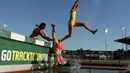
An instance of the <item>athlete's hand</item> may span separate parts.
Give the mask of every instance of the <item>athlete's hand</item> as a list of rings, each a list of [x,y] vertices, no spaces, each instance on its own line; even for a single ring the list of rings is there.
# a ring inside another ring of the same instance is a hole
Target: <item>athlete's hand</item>
[[[55,25],[53,24],[50,25],[53,27],[55,27]]]
[[[76,0],[79,1],[81,0]]]

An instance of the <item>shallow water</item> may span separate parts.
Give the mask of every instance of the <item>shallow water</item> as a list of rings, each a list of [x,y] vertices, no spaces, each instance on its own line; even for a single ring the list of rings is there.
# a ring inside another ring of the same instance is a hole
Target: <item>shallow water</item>
[[[126,72],[122,70],[118,71],[120,70],[107,70],[93,69],[84,69],[76,70],[72,72],[60,72],[50,69],[46,70],[40,71],[34,71],[31,73],[124,73]]]
[[[92,69],[82,69],[81,68],[80,73],[125,73],[125,71],[121,70],[123,71],[119,70],[121,71],[117,70],[104,70],[96,69],[98,70]]]

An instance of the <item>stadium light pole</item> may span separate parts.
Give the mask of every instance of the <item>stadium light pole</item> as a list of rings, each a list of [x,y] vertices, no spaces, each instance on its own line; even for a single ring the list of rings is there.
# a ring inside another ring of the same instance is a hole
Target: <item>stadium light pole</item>
[[[105,51],[107,51],[107,45],[108,47],[107,40],[107,35],[108,29],[106,27],[104,31],[105,33]]]
[[[9,26],[7,24],[4,24],[4,29],[5,29]]]
[[[127,31],[125,27],[125,37],[127,37]],[[128,50],[128,46],[129,45],[125,44],[126,48],[126,52]]]
[[[122,34],[122,38],[124,38],[124,31],[125,27],[123,26],[120,27]],[[124,44],[122,42],[122,49],[124,49]]]

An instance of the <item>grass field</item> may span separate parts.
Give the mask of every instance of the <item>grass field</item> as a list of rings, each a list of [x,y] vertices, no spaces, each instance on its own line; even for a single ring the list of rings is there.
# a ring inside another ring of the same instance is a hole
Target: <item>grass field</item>
[[[88,64],[104,64],[108,65],[106,64],[111,65],[116,65],[114,64],[119,65],[126,65],[130,64],[130,60],[120,60],[120,62],[119,64],[119,60],[91,60],[91,61],[87,59],[81,59],[81,63]]]

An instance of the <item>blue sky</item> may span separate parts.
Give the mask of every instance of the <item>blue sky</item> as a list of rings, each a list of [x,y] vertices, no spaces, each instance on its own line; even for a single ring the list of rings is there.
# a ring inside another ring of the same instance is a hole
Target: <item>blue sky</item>
[[[79,27],[74,29],[72,37],[64,41],[63,44],[65,49],[76,49],[81,48],[85,49],[98,50],[104,50],[104,44],[105,38],[104,29],[107,28],[108,28],[107,39],[108,46],[107,50],[115,50],[119,48],[121,48],[121,44],[116,42],[114,42],[114,40],[122,37],[122,32],[121,34],[120,26],[122,26],[126,27],[127,31],[127,35],[129,36],[130,32],[130,26],[129,28],[130,22],[130,4],[130,0],[80,0],[79,5],[79,9],[77,13],[77,16],[76,21],[84,22],[85,23],[90,27],[93,29],[94,29],[98,28],[99,30],[96,35],[93,35],[82,27]],[[28,36],[30,35],[32,31],[35,27],[35,24],[41,24],[39,23],[44,22],[48,25],[47,26],[45,29],[46,33],[51,37],[51,26],[50,26],[52,23],[56,25],[57,38],[62,38],[67,34],[68,30],[67,23],[68,23],[69,15],[70,10],[75,0],[1,0],[0,3],[0,28],[3,29],[3,25],[7,23],[8,27],[6,30],[7,30],[21,34]],[[39,37],[42,41],[43,39]]]

